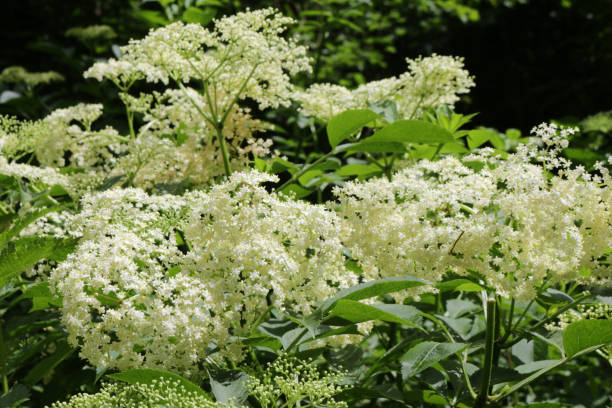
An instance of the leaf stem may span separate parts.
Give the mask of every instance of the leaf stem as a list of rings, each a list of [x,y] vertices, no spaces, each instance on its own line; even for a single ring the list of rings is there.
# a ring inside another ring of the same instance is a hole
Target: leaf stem
[[[486,303],[487,307],[487,316],[485,342],[485,347],[482,370],[482,377],[480,393],[473,408],[480,408],[485,407],[489,396],[489,391],[491,384],[491,379],[493,368],[494,347],[496,327],[496,315],[497,303],[495,298],[489,298]]]

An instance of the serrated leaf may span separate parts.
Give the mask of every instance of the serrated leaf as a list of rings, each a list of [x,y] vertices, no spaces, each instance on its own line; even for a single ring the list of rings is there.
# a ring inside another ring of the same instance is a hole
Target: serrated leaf
[[[382,304],[368,305],[357,301],[346,299],[339,299],[329,313],[329,317],[339,317],[347,320],[353,323],[358,323],[373,320],[378,320],[400,324],[413,327],[420,329],[421,316],[419,310],[412,306],[396,304]]]
[[[339,299],[360,300],[395,292],[402,290],[431,284],[430,282],[409,276],[398,277],[387,278],[364,283],[342,290],[335,296],[323,302],[319,309],[325,311],[329,310]]]
[[[248,376],[244,371],[233,370],[208,369],[208,372],[210,379],[211,388],[217,402],[226,404],[232,402],[235,404],[240,405],[248,398],[249,391],[247,386]]]
[[[355,143],[343,150],[350,153],[358,152],[377,153],[403,153],[407,151],[406,147],[402,143],[398,142],[378,141],[374,141],[368,140],[371,138],[367,138],[362,141]]]
[[[346,111],[335,116],[328,122],[327,127],[328,140],[332,148],[334,148],[340,143],[350,136],[358,131],[367,124],[380,117],[381,116],[369,109],[362,109],[358,110],[352,110]]]
[[[30,393],[27,387],[21,384],[16,384],[5,394],[0,397],[0,407],[5,408],[10,408],[15,406],[19,406],[19,404],[29,400]]]
[[[197,385],[182,376],[162,370],[148,369],[133,369],[107,375],[107,377],[130,384],[152,384],[155,380],[162,379],[166,379],[178,383],[184,387],[186,391],[192,392],[211,400],[211,397]]]
[[[582,320],[574,322],[567,326],[563,333],[563,343],[565,352],[567,357],[571,357],[580,352],[587,349],[612,343],[612,320]]]
[[[56,261],[64,260],[68,254],[75,248],[78,240],[69,238],[41,237],[23,237],[6,244],[0,248],[0,286],[3,286],[26,269],[32,266],[42,259],[48,259]]]
[[[420,120],[399,120],[379,130],[372,136],[363,140],[363,142],[375,143],[384,142],[412,143],[427,144],[436,144],[454,142],[452,134],[447,130],[435,124]]]
[[[34,385],[35,384],[46,376],[59,364],[75,352],[75,350],[64,341],[60,341],[56,343],[55,352],[48,357],[41,361],[30,370],[27,375],[23,378],[23,382],[30,385]]]
[[[9,229],[0,234],[0,244],[4,243],[8,241],[12,238],[16,236],[26,227],[41,217],[47,214],[61,210],[64,207],[60,206],[53,206],[32,211],[19,218],[15,223],[12,228]]]
[[[407,351],[401,359],[402,365],[402,377],[405,379],[411,377],[425,369],[450,356],[466,348],[470,344],[458,343],[421,342],[414,347]]]
[[[343,166],[335,171],[336,174],[342,176],[363,176],[372,175],[381,172],[380,168],[372,164],[350,164]]]
[[[188,23],[193,23],[200,24],[205,26],[213,20],[216,15],[216,10],[212,8],[207,8],[203,10],[199,8],[193,6],[186,9],[182,16],[182,20]]]

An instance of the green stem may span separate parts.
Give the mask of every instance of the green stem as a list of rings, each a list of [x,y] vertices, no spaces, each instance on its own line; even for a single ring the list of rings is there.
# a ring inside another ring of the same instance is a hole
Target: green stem
[[[304,166],[300,171],[296,173],[287,181],[278,188],[279,191],[283,189],[294,182],[313,167],[318,164],[337,153],[334,149],[328,153],[322,156],[310,164]]]
[[[218,142],[221,148],[223,159],[224,169],[227,177],[231,177],[232,173],[229,155],[225,141],[222,131],[224,127],[220,126],[216,128],[216,133]]]
[[[126,114],[130,133],[130,135],[132,139],[136,139],[136,137],[133,122],[133,113],[129,108],[127,104],[125,106],[126,110]]]
[[[0,321],[0,367],[2,379],[3,389],[3,394],[7,394],[9,390],[8,380],[7,375],[7,352],[6,354],[4,339],[2,323]]]
[[[482,377],[480,393],[473,408],[482,408],[486,406],[489,395],[489,391],[491,384],[491,379],[493,368],[494,346],[496,327],[496,309],[497,304],[495,298],[489,298],[487,301],[487,316],[485,342],[485,347],[482,370]]]
[[[553,314],[545,319],[540,321],[529,329],[534,330],[540,327],[550,321],[554,319],[569,309],[570,309],[581,302],[592,295],[587,291],[573,301],[564,306],[560,308]]]
[[[539,322],[528,328],[527,332],[535,330],[549,322],[568,310],[580,303],[592,295],[588,291],[579,296],[575,300],[560,308],[555,313],[548,317],[539,321]],[[501,345],[500,348],[507,348],[512,346],[520,341],[524,337],[518,337],[509,342],[506,342],[507,338]],[[527,308],[519,320],[514,326],[513,331],[517,330],[518,324],[524,315],[527,310],[531,305],[533,301],[533,299],[529,304]]]

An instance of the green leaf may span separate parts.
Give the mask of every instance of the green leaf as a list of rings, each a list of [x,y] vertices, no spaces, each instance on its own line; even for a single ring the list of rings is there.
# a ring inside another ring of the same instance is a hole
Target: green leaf
[[[208,369],[208,372],[210,379],[211,388],[217,402],[226,404],[232,402],[237,405],[241,405],[246,399],[248,397],[249,391],[247,386],[248,376],[245,372],[234,370]]]
[[[328,122],[327,127],[328,140],[332,148],[334,148],[340,143],[350,136],[355,133],[367,124],[380,117],[378,114],[370,110],[364,109],[359,110],[352,110],[346,111],[335,116]]]
[[[357,152],[380,153],[405,153],[407,150],[405,146],[401,143],[397,142],[373,142],[369,140],[371,138],[367,138],[362,141],[352,144],[346,148],[341,150],[350,153]]]
[[[420,120],[399,120],[381,129],[370,137],[363,140],[364,143],[394,142],[405,143],[440,144],[441,143],[455,142],[452,134],[447,130],[435,124]]]
[[[216,15],[216,10],[212,8],[207,8],[203,10],[199,8],[193,6],[186,9],[182,16],[182,21],[189,23],[193,23],[200,24],[204,26],[208,24],[213,20]]]
[[[584,350],[594,347],[601,346],[612,343],[612,320],[596,320],[583,320],[572,323],[563,331],[563,343],[566,354],[568,358]]]
[[[374,112],[382,116],[387,122],[392,123],[398,120],[399,116],[396,103],[393,100],[384,99],[373,103],[368,103],[368,107]]]
[[[20,299],[32,299],[32,303],[33,305],[29,312],[46,309],[52,306],[56,307],[60,307],[62,303],[61,299],[59,299],[51,292],[49,282],[41,282],[41,283],[31,286],[21,295]]]
[[[64,341],[60,341],[56,343],[56,349],[54,353],[40,362],[29,371],[27,375],[23,378],[23,382],[29,385],[33,385],[45,377],[59,364],[75,352],[75,350]]]
[[[523,374],[529,374],[552,366],[558,362],[558,360],[539,360],[516,366],[515,369],[518,373]]]
[[[366,165],[364,164],[349,164],[342,167],[335,171],[336,174],[342,176],[366,176],[375,174],[381,172],[381,169],[375,165],[371,164]]]
[[[26,214],[18,219],[15,223],[13,227],[8,230],[3,232],[0,236],[0,244],[8,241],[12,238],[16,236],[26,227],[41,217],[47,214],[61,210],[64,207],[60,206],[54,206],[41,209],[38,209]]]
[[[425,369],[468,347],[470,344],[458,343],[422,342],[412,348],[401,358],[402,366],[402,377],[405,379],[411,377]]]
[[[78,240],[69,238],[65,239],[50,237],[24,237],[8,243],[0,247],[0,286],[7,284],[10,280],[17,276],[24,270],[32,266],[42,259],[48,259],[56,261],[61,261],[76,247]]]
[[[436,288],[440,290],[440,292],[455,291],[463,291],[468,292],[481,291],[485,290],[485,288],[472,281],[468,279],[462,278],[445,281],[436,284]]]
[[[313,193],[315,191],[313,190],[307,189],[297,184],[293,183],[294,184],[291,184],[279,191],[280,192],[287,195],[292,195],[297,199],[303,198]]]
[[[178,383],[184,387],[186,391],[195,393],[211,400],[211,397],[197,385],[182,376],[162,370],[146,369],[130,369],[132,370],[123,371],[119,373],[111,374],[107,375],[107,377],[130,384],[152,384],[154,380],[165,379]]]
[[[330,312],[330,317],[339,317],[347,320],[353,323],[358,323],[373,320],[378,320],[400,324],[417,328],[423,330],[420,325],[421,321],[421,316],[419,310],[413,306],[397,304],[382,304],[368,305],[357,301],[346,299],[339,299]]]
[[[168,20],[161,12],[152,10],[141,10],[136,13],[137,17],[147,22],[153,26],[162,26],[170,24]]]
[[[19,404],[29,400],[30,393],[27,387],[21,384],[16,384],[5,394],[0,397],[0,407],[4,407],[9,408],[16,406],[20,406]]]
[[[478,147],[489,141],[492,136],[494,132],[490,130],[486,129],[476,129],[468,132],[467,140],[469,149],[473,150]]]
[[[360,300],[394,292],[402,290],[431,284],[430,282],[409,276],[398,277],[387,278],[364,283],[342,290],[335,296],[323,302],[319,309],[325,311],[329,310],[339,299]]]

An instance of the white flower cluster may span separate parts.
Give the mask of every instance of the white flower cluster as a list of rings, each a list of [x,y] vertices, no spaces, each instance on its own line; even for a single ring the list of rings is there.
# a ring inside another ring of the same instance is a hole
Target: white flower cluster
[[[267,366],[262,379],[250,377],[248,385],[252,395],[259,402],[262,407],[276,407],[279,401],[285,401],[288,407],[304,405],[331,408],[347,408],[346,402],[335,400],[333,396],[349,388],[342,384],[346,373],[329,371],[322,373],[318,371],[317,367],[308,362],[303,362],[295,359],[282,356]]]
[[[353,90],[338,85],[326,84],[317,84],[313,85],[305,91],[299,91],[294,94],[294,98],[301,104],[302,112],[307,116],[313,116],[325,121],[344,111],[352,109],[368,109],[368,103],[374,103],[384,99],[388,99],[396,102],[398,109],[399,116],[404,119],[415,119],[421,117],[424,111],[444,105],[453,106],[459,99],[459,94],[467,93],[474,84],[473,78],[464,68],[463,59],[449,56],[441,56],[434,54],[430,57],[411,59],[407,59],[408,71],[397,77],[392,77],[367,83]]]
[[[338,290],[356,284],[356,277],[345,268],[340,239],[342,235],[340,219],[323,207],[299,202],[267,192],[259,183],[277,180],[271,176],[252,172],[234,174],[228,182],[214,186],[208,193],[194,192],[182,198],[173,196],[150,196],[137,189],[114,190],[87,196],[82,201],[83,211],[75,217],[72,227],[84,236],[76,251],[52,273],[50,280],[63,299],[62,320],[68,330],[70,343],[81,346],[81,355],[95,365],[123,369],[135,367],[165,368],[190,374],[207,355],[207,349],[217,348],[222,355],[236,361],[243,359],[240,337],[248,333],[256,319],[271,305],[306,313],[318,302],[330,296]],[[183,246],[179,231],[183,231],[187,244]]]
[[[282,37],[286,25],[294,22],[291,18],[284,17],[272,8],[243,12],[216,20],[214,30],[210,31],[197,24],[174,23],[151,31],[143,40],[132,40],[129,45],[122,47],[122,59],[96,63],[84,75],[101,80],[106,77],[125,90],[136,80],[145,79],[150,82],[162,82],[167,85],[171,79],[185,83],[195,78],[213,86],[212,95],[221,94],[231,99],[249,97],[257,101],[261,109],[289,104],[293,86],[288,75],[311,71],[310,61],[306,54],[306,48]]]
[[[464,275],[475,271],[501,295],[527,299],[535,297],[538,286],[548,277],[553,282],[583,281],[606,283],[612,278],[612,268],[599,260],[612,245],[612,180],[606,169],[600,168],[601,175],[593,176],[580,167],[573,169],[568,164],[555,155],[564,144],[556,127],[543,125],[535,130],[542,147],[526,146],[504,160],[498,159],[487,148],[463,161],[448,157],[436,162],[424,160],[395,174],[392,181],[377,179],[362,183],[351,182],[334,191],[340,201],[339,213],[353,228],[352,234],[344,242],[361,265],[368,279],[410,274],[436,282],[449,270]]]
[[[38,182],[48,186],[60,185],[61,186],[67,188],[71,185],[69,178],[61,174],[55,168],[42,168],[26,164],[15,163],[13,162],[9,163],[5,157],[0,156],[0,175],[29,180],[31,182]]]
[[[101,182],[114,164],[116,157],[122,150],[121,142],[124,140],[115,129],[108,127],[98,130],[92,130],[92,125],[102,114],[102,104],[79,104],[72,107],[56,110],[41,120],[20,122],[12,118],[3,117],[0,121],[0,136],[2,140],[0,154],[5,162],[4,167],[7,173],[10,166],[23,172],[21,176],[29,178],[44,174],[48,175],[42,182],[49,185],[60,184],[72,195],[77,196]],[[28,169],[26,165],[17,164],[16,161],[29,154],[34,155],[41,167]],[[76,170],[60,175],[59,170],[66,167]]]
[[[143,113],[144,125],[139,129],[138,137],[127,145],[127,154],[121,157],[113,174],[135,174],[132,184],[146,189],[160,183],[176,183],[187,181],[195,185],[206,185],[224,173],[222,157],[215,131],[210,124],[204,121],[190,100],[203,107],[207,105],[203,96],[191,88],[186,88],[187,96],[180,90],[170,88],[161,94],[143,95],[138,99],[123,95],[134,111]],[[262,157],[269,154],[272,141],[253,137],[254,133],[264,131],[270,127],[251,117],[248,110],[234,105],[225,122],[222,131],[228,145],[232,168],[237,171],[242,170],[251,162],[251,157]]]
[[[117,35],[113,28],[107,25],[89,25],[91,26],[79,27],[73,27],[69,29],[65,32],[65,37],[73,37],[78,39],[82,42],[86,44],[97,41],[102,40],[110,40],[117,37]]]
[[[23,83],[30,89],[42,84],[46,84],[54,82],[59,82],[64,81],[64,77],[60,74],[54,71],[42,72],[30,72],[20,66],[12,66],[4,69],[0,74],[0,83],[16,84]]]
[[[213,402],[201,394],[188,390],[178,382],[162,379],[156,379],[149,384],[143,383],[130,384],[120,383],[107,383],[103,385],[101,390],[94,394],[87,394],[83,393],[72,396],[68,402],[55,402],[48,408],[132,408],[141,407],[145,408],[162,407],[185,408],[230,408],[223,404]]]

